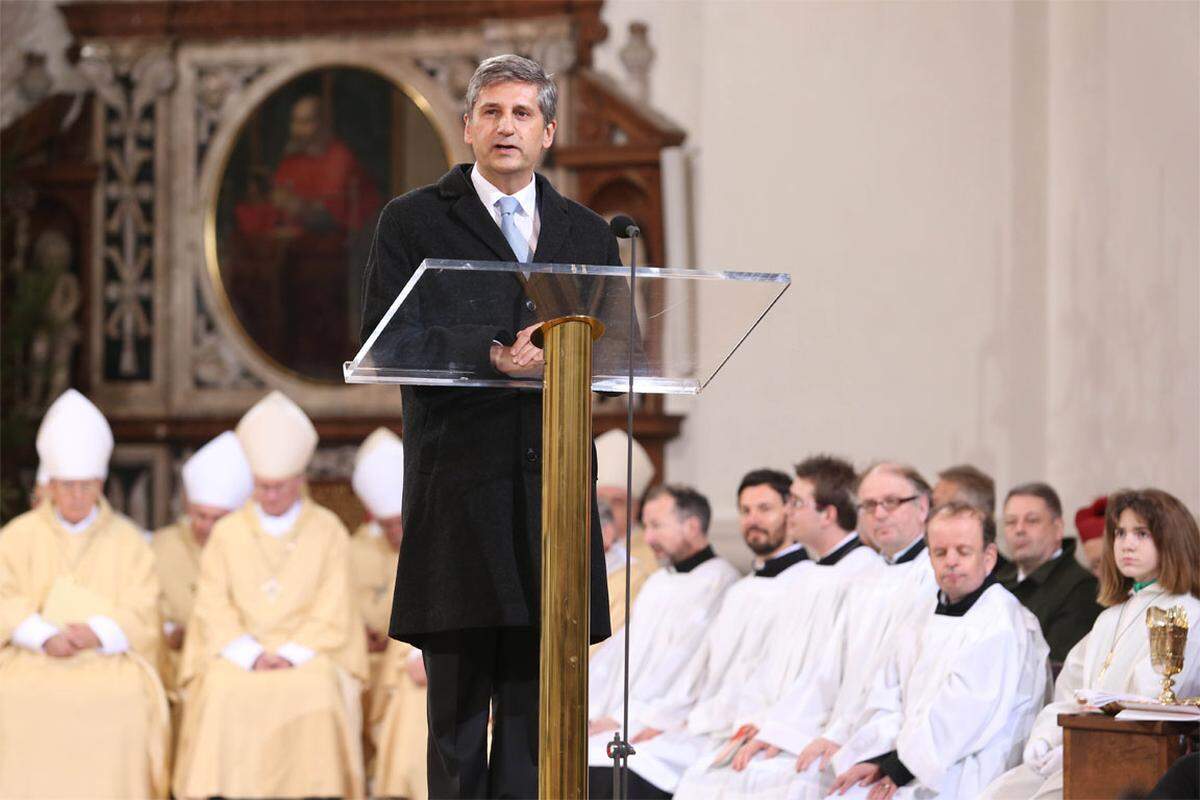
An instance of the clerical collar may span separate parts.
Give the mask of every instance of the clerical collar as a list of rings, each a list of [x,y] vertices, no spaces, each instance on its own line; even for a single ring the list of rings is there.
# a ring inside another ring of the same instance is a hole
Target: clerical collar
[[[686,573],[691,571],[705,562],[715,557],[715,554],[710,545],[700,551],[684,559],[677,563],[673,564],[673,569],[679,573]]]
[[[615,542],[604,554],[605,558],[606,574],[610,575],[624,568],[626,564],[626,548],[622,542]]]
[[[294,526],[300,514],[303,505],[302,500],[298,500],[290,508],[281,515],[275,516],[267,514],[257,502],[253,506],[264,531],[275,538],[280,538],[288,533]]]
[[[1031,572],[1027,574],[1018,566],[1017,571],[1017,582],[1020,583],[1030,577],[1037,576],[1044,578],[1052,570],[1055,563],[1064,553],[1064,548],[1060,546],[1052,556],[1047,561],[1040,565]]]
[[[810,558],[802,545],[795,544],[774,557],[755,567],[754,576],[764,578],[773,578],[792,566]]]
[[[55,508],[55,515],[59,523],[71,534],[80,534],[89,528],[95,521],[99,514],[99,506],[95,505],[85,518],[75,523],[68,522]]]
[[[885,562],[890,566],[908,563],[914,560],[925,549],[926,544],[923,536],[919,536],[907,547],[890,558],[884,557]]]
[[[816,563],[821,566],[831,566],[836,564],[849,553],[863,545],[856,532],[852,532],[838,543],[832,551],[819,559]]]
[[[1157,578],[1152,578],[1145,581],[1134,582],[1132,588],[1133,593],[1136,594],[1154,584],[1157,582]]]
[[[954,603],[947,603],[945,593],[939,590],[938,595],[938,603],[934,614],[956,617],[960,617],[966,614],[984,592],[992,585],[996,583],[995,569],[987,575],[979,588]]]

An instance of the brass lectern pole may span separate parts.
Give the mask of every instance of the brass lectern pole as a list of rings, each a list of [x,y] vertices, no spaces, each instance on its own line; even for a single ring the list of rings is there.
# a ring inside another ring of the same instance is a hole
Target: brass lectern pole
[[[545,356],[543,418],[539,763],[539,796],[544,800],[587,798],[587,652],[589,637],[589,564],[592,423],[591,404],[592,341],[603,333],[603,324],[587,316],[570,316],[551,320],[542,326]]]

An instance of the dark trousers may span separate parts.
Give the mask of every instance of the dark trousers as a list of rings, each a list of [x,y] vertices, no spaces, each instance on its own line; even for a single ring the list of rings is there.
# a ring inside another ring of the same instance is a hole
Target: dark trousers
[[[539,640],[536,628],[507,627],[448,631],[422,636],[421,646],[428,680],[427,705],[429,728],[428,751],[428,785],[431,799],[449,798],[536,798],[537,792]],[[490,759],[486,750],[489,710],[494,718]]]
[[[611,766],[603,767],[589,767],[589,800],[608,800],[614,796],[613,787],[613,770]],[[629,769],[628,774],[628,800],[670,800],[673,796],[670,792],[666,792],[643,778]]]

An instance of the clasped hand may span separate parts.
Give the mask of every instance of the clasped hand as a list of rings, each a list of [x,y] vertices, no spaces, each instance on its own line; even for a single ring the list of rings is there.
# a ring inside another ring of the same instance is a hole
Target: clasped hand
[[[540,323],[525,328],[518,333],[512,346],[493,344],[491,348],[491,365],[499,372],[514,377],[540,377],[544,368],[544,351],[531,342],[532,333],[540,327]]]
[[[89,649],[97,649],[101,647],[101,642],[95,633],[88,625],[81,623],[70,623],[65,626],[65,630],[55,634],[46,640],[43,645],[43,651],[52,657],[61,658],[67,658]]]
[[[826,796],[831,796],[835,794],[843,795],[854,786],[872,787],[867,796],[869,800],[891,800],[897,790],[896,784],[887,776],[883,774],[882,770],[878,765],[867,762],[861,762],[853,766],[837,777]]]
[[[292,668],[294,666],[291,661],[283,657],[273,653],[263,652],[258,656],[251,668],[256,671],[284,669]]]

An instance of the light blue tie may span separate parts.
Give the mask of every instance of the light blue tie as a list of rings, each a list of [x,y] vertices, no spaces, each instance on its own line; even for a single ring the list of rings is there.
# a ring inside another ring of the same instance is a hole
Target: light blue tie
[[[528,263],[530,259],[529,246],[528,242],[522,235],[518,229],[515,220],[515,213],[523,208],[520,203],[514,196],[503,196],[496,203],[500,210],[500,226],[502,234],[510,245],[519,262]]]

